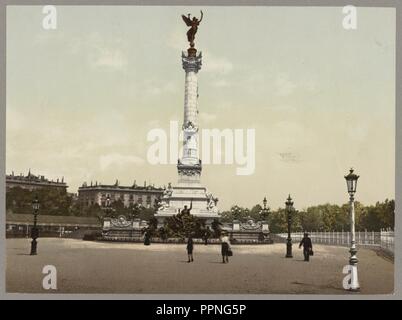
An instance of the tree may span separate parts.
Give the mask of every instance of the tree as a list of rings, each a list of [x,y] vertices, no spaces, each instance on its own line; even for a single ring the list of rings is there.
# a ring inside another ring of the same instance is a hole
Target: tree
[[[68,215],[70,212],[70,208],[73,202],[73,196],[67,193],[66,190],[58,188],[46,187],[40,189],[32,190],[24,189],[20,187],[13,187],[15,188],[8,189],[6,193],[6,210],[15,213],[32,214],[32,201],[37,196],[40,203],[40,214],[49,215]]]
[[[273,233],[283,233],[287,231],[287,219],[285,209],[279,209],[277,210],[272,212],[269,217],[268,222],[270,227],[270,231]]]
[[[222,230],[222,224],[218,219],[214,219],[211,225],[212,231],[213,232],[212,235],[214,238],[219,238],[221,234]]]
[[[88,217],[104,217],[105,213],[97,203],[93,204],[90,204],[92,205],[85,207],[81,210],[80,215]]]
[[[251,210],[249,211],[249,215],[252,219],[256,221],[264,220],[267,218],[262,216],[262,208],[260,204],[256,204],[258,205],[253,206]]]
[[[166,219],[166,229],[169,235],[173,237],[177,237],[183,239],[189,236],[198,237],[202,237],[203,233],[202,231],[205,227],[204,222],[200,219],[190,214],[183,213],[179,213],[175,215]]]
[[[309,208],[305,211],[302,211],[299,213],[300,217],[300,221],[303,231],[313,231],[322,230],[323,228],[323,222],[321,218],[320,212],[314,208]]]

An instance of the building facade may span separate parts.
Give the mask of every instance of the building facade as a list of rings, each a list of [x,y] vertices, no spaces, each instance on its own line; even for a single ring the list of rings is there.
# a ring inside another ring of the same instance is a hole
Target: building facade
[[[158,188],[152,185],[139,186],[135,184],[131,186],[120,186],[117,180],[114,185],[106,185],[97,183],[88,185],[85,182],[78,190],[78,200],[81,206],[86,207],[97,204],[101,207],[106,207],[106,199],[109,198],[111,203],[121,200],[125,207],[130,207],[131,205],[138,204],[148,208],[155,206],[159,203],[163,193],[164,188]]]
[[[68,186],[64,181],[64,176],[60,179],[56,179],[56,181],[47,179],[42,175],[36,175],[32,174],[30,170],[26,176],[21,173],[20,175],[14,175],[14,171],[10,175],[6,175],[6,191],[14,187],[18,187],[32,191],[44,188],[56,188],[65,191],[67,190]]]

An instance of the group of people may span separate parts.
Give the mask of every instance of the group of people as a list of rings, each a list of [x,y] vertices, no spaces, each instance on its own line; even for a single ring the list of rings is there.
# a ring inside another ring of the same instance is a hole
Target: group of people
[[[229,256],[233,255],[230,244],[229,238],[226,232],[222,232],[222,234],[220,238],[221,246],[222,263],[229,263]],[[308,262],[311,255],[313,255],[313,250],[311,238],[308,235],[308,233],[304,233],[304,237],[302,239],[299,244],[300,249],[303,245],[303,249],[304,261]],[[193,254],[194,245],[193,238],[189,236],[187,241],[187,245],[188,263],[192,262],[194,261]]]
[[[233,255],[230,245],[230,241],[228,236],[226,232],[222,232],[220,239],[221,245],[222,264],[223,263],[228,263],[229,261],[229,256]],[[193,251],[194,245],[193,238],[189,235],[187,242],[187,247],[188,263],[189,263],[194,261],[193,256]],[[205,239],[205,244],[207,244],[207,242]]]

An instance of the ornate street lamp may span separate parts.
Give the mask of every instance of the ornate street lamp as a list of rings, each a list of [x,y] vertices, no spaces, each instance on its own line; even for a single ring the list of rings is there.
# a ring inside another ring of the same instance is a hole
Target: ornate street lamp
[[[357,263],[358,263],[355,236],[355,216],[354,199],[354,195],[356,191],[357,183],[359,176],[355,174],[353,168],[351,168],[349,174],[345,176],[346,181],[347,185],[347,189],[349,194],[350,214],[350,222],[351,242],[349,263],[350,267],[350,286],[349,290],[354,291],[358,291],[360,288],[358,280]]]
[[[271,209],[267,208],[267,201],[266,197],[264,197],[263,202],[263,208],[260,213],[262,220],[265,221],[268,219],[268,216],[270,212],[270,210]]]
[[[289,195],[286,202],[285,201],[286,206],[287,218],[287,228],[288,234],[286,246],[286,258],[293,258],[292,253],[292,245],[291,232],[292,214],[294,210],[293,205],[294,203],[291,198],[289,193]]]
[[[32,204],[34,219],[34,223],[33,227],[31,231],[31,236],[32,240],[31,245],[31,250],[30,255],[37,255],[37,242],[36,240],[39,236],[39,231],[37,227],[37,214],[38,216],[40,205],[37,197],[37,195],[33,201],[32,200]]]
[[[111,196],[107,195],[105,208],[106,216],[107,217],[111,217],[111,215],[110,215],[113,210],[111,207],[111,204],[110,197]]]
[[[140,210],[140,207],[138,203],[135,203],[132,208],[132,220],[135,220],[133,219],[138,218]]]

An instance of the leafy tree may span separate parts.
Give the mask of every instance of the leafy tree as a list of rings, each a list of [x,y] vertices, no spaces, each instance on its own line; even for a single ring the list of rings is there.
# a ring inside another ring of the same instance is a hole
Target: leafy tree
[[[301,211],[300,214],[300,220],[301,226],[304,231],[313,231],[322,230],[323,228],[323,223],[321,217],[321,216],[318,210],[313,210],[310,208],[305,211]]]
[[[28,214],[32,213],[32,202],[37,196],[40,203],[40,213],[47,215],[69,215],[71,206],[73,201],[73,195],[69,194],[63,189],[48,187],[43,188],[31,191],[20,187],[13,187],[15,188],[8,189],[6,193],[6,208],[8,212]]]
[[[222,230],[222,224],[218,219],[214,219],[211,225],[212,231],[212,236],[215,238],[219,238],[221,234]]]
[[[268,223],[270,227],[270,231],[273,233],[282,233],[287,231],[287,220],[286,213],[285,209],[278,209],[270,214],[268,221]]]
[[[166,219],[166,229],[169,235],[173,237],[177,237],[183,239],[191,235],[194,237],[202,237],[205,226],[204,221],[190,214],[184,213],[179,213],[175,215]]]
[[[105,211],[101,209],[101,207],[96,203],[94,204],[92,204],[89,206],[82,208],[80,214],[81,216],[92,217],[102,217],[102,219],[105,215]]]

